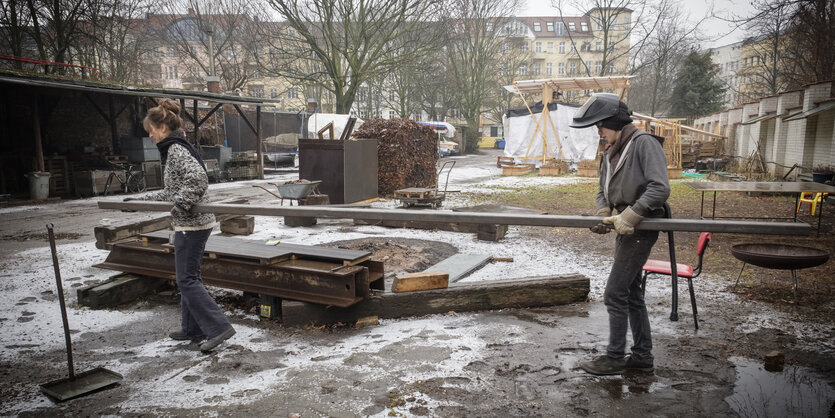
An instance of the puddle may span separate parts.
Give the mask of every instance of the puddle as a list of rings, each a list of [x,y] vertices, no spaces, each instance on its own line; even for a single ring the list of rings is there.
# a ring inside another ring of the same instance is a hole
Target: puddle
[[[741,416],[774,417],[826,417],[835,411],[835,390],[815,371],[803,367],[785,366],[781,372],[768,372],[762,362],[742,357],[730,357],[736,368],[737,378],[733,394],[725,399],[731,408]]]

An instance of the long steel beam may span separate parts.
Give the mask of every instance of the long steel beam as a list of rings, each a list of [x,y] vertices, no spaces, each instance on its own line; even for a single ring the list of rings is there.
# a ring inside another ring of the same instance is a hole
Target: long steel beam
[[[312,206],[269,206],[230,204],[200,204],[193,207],[193,211],[220,214],[348,219],[443,222],[473,224],[487,224],[587,228],[597,225],[602,217],[588,216],[468,212],[436,211],[419,211],[388,209],[368,209],[344,207]],[[728,221],[720,220],[675,219],[645,219],[635,229],[644,230],[779,235],[809,235],[813,229],[808,223]],[[147,211],[171,211],[172,203],[151,201],[98,201],[99,208],[104,209]]]

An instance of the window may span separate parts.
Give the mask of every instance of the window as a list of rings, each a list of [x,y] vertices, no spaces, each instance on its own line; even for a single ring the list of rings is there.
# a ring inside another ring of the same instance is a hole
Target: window
[[[564,33],[564,23],[562,22],[556,22],[556,34],[559,35],[563,35]]]
[[[581,31],[586,32],[590,31],[589,30],[589,28],[587,22],[581,22]]]
[[[558,75],[565,75],[565,64],[564,62],[560,62],[559,64],[558,62]]]
[[[595,51],[601,51],[603,50],[602,41],[597,41],[595,44]]]
[[[525,53],[529,52],[529,45],[527,42],[523,41],[520,48],[521,50],[521,52]]]
[[[574,42],[571,43],[571,48],[570,53],[576,53],[577,51],[576,47],[576,43]]]
[[[608,68],[608,72],[610,75],[615,73],[614,63],[609,63]]]
[[[393,110],[389,110],[388,115],[388,119],[392,119],[396,118],[396,112]]]
[[[595,74],[600,74],[602,71],[602,61],[595,61],[595,63],[594,70]]]
[[[602,19],[600,18],[596,18],[595,20],[595,24],[596,30],[601,30],[603,29],[602,24]]]
[[[592,62],[590,61],[586,61],[585,64],[585,71],[589,72],[592,70],[593,66]]]
[[[559,45],[559,53],[565,53],[566,51],[566,43],[564,42],[560,42]]]
[[[546,25],[546,30],[549,32],[554,32],[554,23],[552,22],[547,22]]]
[[[368,114],[367,110],[363,109],[361,109],[359,113],[361,119],[368,119]]]
[[[534,31],[536,32],[540,32],[541,30],[541,23],[539,22],[534,22]]]
[[[581,46],[581,51],[582,51],[586,52],[591,50],[591,43],[589,42],[584,42]]]
[[[388,94],[388,97],[389,101],[394,102],[396,99],[396,95],[394,91],[390,91]]]
[[[542,42],[536,42],[535,45],[535,52],[537,53],[541,53],[542,51]]]
[[[270,97],[271,99],[275,99],[278,98],[278,92],[277,88],[270,88]]]
[[[173,47],[168,47],[167,50],[168,57],[173,58],[174,58],[177,56],[176,51],[177,50]]]
[[[256,97],[260,97],[258,98],[264,97],[264,87],[262,86],[253,86],[250,88],[250,92],[251,96]]]
[[[276,53],[275,49],[271,47],[270,49],[269,47],[268,53],[269,59],[273,60],[274,59],[276,58]]]
[[[528,68],[527,63],[522,63],[519,67],[518,69],[519,75],[527,75],[528,71]]]
[[[167,76],[166,78],[170,80],[174,80],[179,79],[178,74],[178,68],[175,66],[168,66],[167,69]]]
[[[549,62],[550,63],[546,63],[546,75],[553,75],[553,64]]]
[[[366,89],[363,87],[362,87],[358,89],[358,90],[356,98],[358,101],[362,102],[366,100]]]
[[[491,22],[487,22],[486,25],[486,31],[488,32],[492,32],[493,30],[493,23]]]
[[[262,79],[263,77],[260,71],[261,70],[255,69],[252,74],[252,79]]]
[[[287,91],[287,97],[291,99],[295,99],[298,98],[298,92],[297,88],[289,88]]]
[[[577,63],[575,62],[570,62],[569,67],[569,75],[575,75],[577,71]]]
[[[624,31],[629,31],[630,29],[630,17],[627,16],[623,18],[623,27]]]
[[[574,22],[569,22],[568,24],[569,30],[573,32],[576,31],[576,26]]]
[[[554,43],[552,42],[547,42],[546,47],[546,52],[550,54],[553,54],[554,50]]]
[[[502,45],[501,49],[503,53],[508,53],[510,50],[510,46],[508,42],[506,41],[502,43]]]
[[[541,65],[540,63],[536,63],[533,67],[533,75],[541,75]]]

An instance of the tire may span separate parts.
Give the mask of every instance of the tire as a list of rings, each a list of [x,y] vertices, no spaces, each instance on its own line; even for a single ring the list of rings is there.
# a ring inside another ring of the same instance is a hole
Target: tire
[[[140,171],[136,171],[130,173],[126,182],[126,188],[129,193],[136,193],[143,192],[146,188],[146,183],[144,173]]]

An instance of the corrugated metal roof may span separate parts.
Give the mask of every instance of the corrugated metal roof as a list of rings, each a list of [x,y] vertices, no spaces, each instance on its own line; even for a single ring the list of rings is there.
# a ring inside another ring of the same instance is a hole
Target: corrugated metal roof
[[[142,88],[77,80],[42,77],[3,73],[0,77],[0,83],[7,83],[28,86],[75,90],[117,95],[167,98],[176,99],[199,100],[220,103],[247,105],[272,106],[272,104],[266,103],[264,98],[259,98],[235,96],[206,92],[175,89]]]

